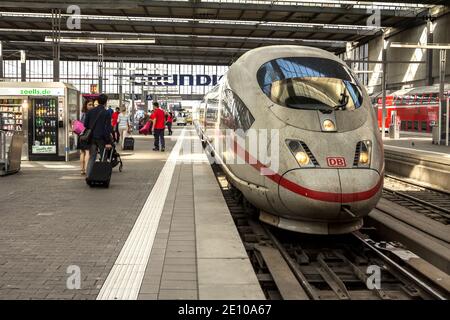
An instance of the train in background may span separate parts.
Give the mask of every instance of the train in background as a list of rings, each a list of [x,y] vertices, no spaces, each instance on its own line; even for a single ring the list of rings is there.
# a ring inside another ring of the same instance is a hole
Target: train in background
[[[240,192],[254,206],[259,209],[259,219],[280,228],[308,234],[343,234],[358,230],[363,224],[363,219],[375,206],[381,196],[384,172],[383,146],[377,124],[376,115],[366,90],[345,63],[334,55],[321,49],[299,46],[267,46],[248,51],[235,62],[217,85],[205,97],[195,115],[194,123],[205,147],[209,148],[211,153],[222,167],[230,184]],[[261,158],[260,151],[270,154],[274,143],[278,143],[278,166],[274,168]],[[259,136],[258,131],[275,130],[279,134],[273,140],[270,134]],[[226,144],[225,139],[232,139],[231,148],[216,148]]]
[[[386,94],[386,109],[385,128],[388,129],[391,124],[392,115],[395,110],[397,119],[400,123],[400,131],[431,133],[432,127],[436,125],[439,115],[439,86],[426,86],[399,90]],[[378,109],[378,125],[381,130],[382,126],[382,98],[377,96],[374,107]],[[450,88],[450,84],[445,85],[445,99],[447,99]]]

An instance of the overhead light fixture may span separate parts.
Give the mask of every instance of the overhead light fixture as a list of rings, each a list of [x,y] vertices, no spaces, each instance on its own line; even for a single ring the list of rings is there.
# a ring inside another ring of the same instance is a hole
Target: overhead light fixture
[[[354,73],[359,74],[364,74],[379,73],[383,73],[383,71],[379,71],[367,70],[353,70]]]
[[[110,56],[106,56],[105,55],[104,60],[113,61],[140,61],[138,62],[145,61],[149,61],[162,60],[166,59],[164,57],[150,56],[145,57],[141,56],[137,57],[129,57],[125,56],[121,57],[122,56],[114,57]],[[95,60],[99,57],[95,56],[78,56],[77,58],[80,60]],[[138,70],[144,70],[142,69],[135,69]]]
[[[442,44],[438,43],[428,44],[420,44],[408,43],[392,42],[389,46],[396,48],[401,48],[420,49],[450,49],[450,44]]]
[[[156,39],[152,38],[134,38],[118,39],[96,38],[75,38],[61,37],[58,42],[67,43],[81,43],[104,44],[154,44]],[[52,42],[53,38],[48,36],[44,38],[46,42]]]

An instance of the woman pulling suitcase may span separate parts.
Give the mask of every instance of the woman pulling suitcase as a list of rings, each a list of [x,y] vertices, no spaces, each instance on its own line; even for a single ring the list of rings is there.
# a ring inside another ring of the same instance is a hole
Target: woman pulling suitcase
[[[82,135],[80,135],[80,140],[85,141],[90,144],[90,154],[88,163],[86,180],[87,184],[91,186],[94,184],[102,184],[108,187],[112,171],[111,163],[101,161],[106,165],[97,165],[96,161],[98,152],[102,155],[106,155],[105,149],[108,150],[112,149],[112,136],[111,115],[104,109],[108,99],[105,94],[100,94],[96,101],[97,106],[88,112],[86,115],[84,123],[85,129]]]

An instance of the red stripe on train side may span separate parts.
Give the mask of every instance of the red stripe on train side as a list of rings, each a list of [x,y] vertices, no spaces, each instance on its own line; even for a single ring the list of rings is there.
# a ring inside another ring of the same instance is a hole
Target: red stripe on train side
[[[243,154],[245,155],[244,159],[246,163],[250,165],[255,169],[259,171],[263,170],[267,173],[266,177],[270,179],[284,188],[292,192],[311,199],[328,202],[348,203],[367,200],[374,196],[379,190],[382,185],[383,179],[381,177],[376,185],[370,189],[362,192],[350,193],[337,193],[317,191],[302,186],[290,180],[283,177],[279,174],[275,172],[255,158],[245,149],[240,146],[234,138],[234,145],[233,152],[239,156]],[[238,152],[235,152],[237,148]]]

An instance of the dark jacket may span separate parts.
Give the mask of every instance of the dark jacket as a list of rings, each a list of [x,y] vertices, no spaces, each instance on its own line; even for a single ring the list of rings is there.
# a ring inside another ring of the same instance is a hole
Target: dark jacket
[[[98,106],[88,112],[87,113],[85,119],[84,124],[86,128],[92,128],[97,117],[100,112],[104,112],[99,116],[94,128],[93,126],[92,138],[96,140],[103,140],[107,144],[112,143],[111,134],[112,130],[111,121],[111,115],[102,105],[98,105]]]

